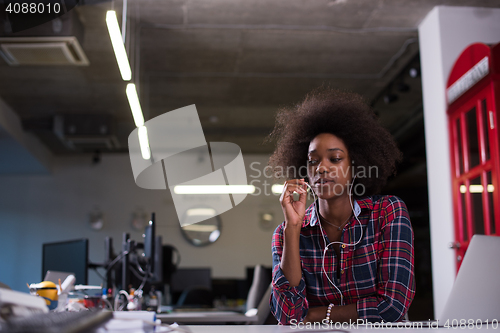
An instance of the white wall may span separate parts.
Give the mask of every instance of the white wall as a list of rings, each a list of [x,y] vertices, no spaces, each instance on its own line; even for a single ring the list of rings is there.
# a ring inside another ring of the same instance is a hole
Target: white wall
[[[447,247],[454,239],[450,168],[450,158],[446,110],[445,89],[447,80],[454,63],[462,51],[469,45],[476,42],[497,44],[500,40],[500,9],[486,8],[454,7],[440,6],[434,8],[421,23],[419,27],[419,35],[424,108],[424,116],[426,139],[431,235],[434,305],[435,317],[440,315],[446,302],[455,278],[456,262],[454,251]]]
[[[131,228],[132,212],[139,207],[148,212],[157,212],[157,233],[163,236],[163,242],[174,245],[180,252],[182,257],[181,267],[212,267],[212,277],[227,278],[245,278],[246,267],[258,264],[271,265],[271,238],[274,227],[283,221],[278,196],[248,196],[240,205],[221,215],[222,225],[221,237],[212,245],[205,247],[193,247],[182,237],[178,220],[169,191],[162,190],[145,190],[136,186],[127,154],[102,155],[102,162],[93,166],[90,156],[54,158],[52,173],[48,175],[4,175],[0,176],[0,281],[18,290],[27,291],[26,283],[39,282],[41,277],[41,243],[82,238],[88,238],[90,245],[90,261],[99,262],[104,259],[104,240],[106,236],[113,236],[115,252],[119,251],[123,232],[129,232],[132,239],[140,240],[142,233]],[[252,166],[261,170],[267,163],[267,156],[245,155],[248,181],[255,180],[258,172],[248,167],[251,162],[260,162]],[[105,215],[105,227],[99,231],[93,231],[89,226],[89,214],[98,207]],[[272,229],[263,230],[259,225],[258,213],[263,211],[274,212],[275,220]],[[90,274],[90,284],[101,284],[100,279],[94,274]]]

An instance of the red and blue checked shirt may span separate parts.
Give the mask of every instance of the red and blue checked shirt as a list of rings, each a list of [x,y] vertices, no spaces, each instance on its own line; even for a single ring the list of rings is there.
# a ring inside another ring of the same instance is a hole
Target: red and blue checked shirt
[[[345,306],[356,302],[358,317],[370,321],[384,321],[389,322],[402,320],[413,299],[415,291],[414,280],[414,265],[413,232],[406,206],[402,200],[394,196],[374,196],[357,199],[354,203],[354,212],[361,224],[352,216],[342,231],[341,242],[348,244],[354,244],[359,240],[362,232],[362,240],[355,246],[340,246],[340,259],[331,245],[328,249],[325,257],[325,269],[329,277],[342,292]],[[291,320],[302,321],[310,307],[328,306],[331,302],[335,306],[341,305],[341,296],[322,271],[322,259],[325,246],[324,241],[313,204],[306,211],[300,237],[300,252],[302,271],[302,277],[298,286],[291,287],[280,267],[283,248],[283,239],[284,223],[278,226],[273,234],[272,245],[273,266],[272,293],[270,301],[272,313],[280,324],[290,324]],[[329,241],[326,232],[322,232],[328,245]]]

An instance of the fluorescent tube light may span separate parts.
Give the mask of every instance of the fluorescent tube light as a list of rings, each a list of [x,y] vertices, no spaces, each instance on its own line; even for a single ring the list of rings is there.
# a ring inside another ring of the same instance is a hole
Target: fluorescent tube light
[[[272,193],[277,194],[281,194],[283,190],[284,186],[283,184],[275,184],[273,185],[272,185],[271,189]]]
[[[138,128],[138,134],[141,152],[143,159],[148,160],[151,158],[150,149],[147,131],[147,129],[144,125],[139,127]]]
[[[247,194],[255,192],[255,186],[251,185],[178,185],[174,187],[174,193],[179,194],[240,194]]]
[[[106,17],[106,21],[110,37],[117,61],[122,78],[125,82],[131,80],[131,74],[132,76],[130,65],[120,31],[115,11],[107,11]]]
[[[204,232],[208,232],[212,233],[212,232],[217,230],[217,226],[215,225],[210,225],[194,224],[190,224],[192,225],[187,225],[182,227],[183,230],[188,231]]]
[[[187,210],[187,216],[215,216],[216,214],[216,213],[215,209],[211,208],[192,208]]]
[[[131,83],[129,83],[128,85],[127,83],[126,93],[132,113],[136,127],[140,127],[144,125],[144,119],[141,106],[138,97],[135,84]]]

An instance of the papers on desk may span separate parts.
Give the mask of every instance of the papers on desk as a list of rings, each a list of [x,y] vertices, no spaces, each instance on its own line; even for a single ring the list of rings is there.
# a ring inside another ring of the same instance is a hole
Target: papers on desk
[[[190,311],[186,312],[174,312],[166,314],[158,314],[156,317],[165,323],[169,323],[176,322],[187,325],[194,324],[207,323],[213,324],[236,323],[247,323],[254,322],[258,320],[258,316],[249,317],[244,314],[231,311]]]
[[[190,333],[191,331],[185,327],[181,327],[175,323],[171,325],[156,323],[156,325],[152,325],[143,321],[139,319],[112,319],[103,327],[96,331],[98,333],[142,333],[171,332],[175,332]]]
[[[185,328],[181,328],[175,323],[171,325],[161,324],[161,321],[157,320],[155,312],[141,311],[114,311],[114,318],[109,321],[101,328],[96,332],[101,333],[114,333],[112,332],[121,333],[133,333],[156,332],[190,332],[190,330]]]
[[[104,328],[106,332],[122,332],[126,331],[128,333],[136,333],[151,332],[154,330],[154,326],[150,325],[146,325],[143,320],[137,319],[112,319],[106,324]]]

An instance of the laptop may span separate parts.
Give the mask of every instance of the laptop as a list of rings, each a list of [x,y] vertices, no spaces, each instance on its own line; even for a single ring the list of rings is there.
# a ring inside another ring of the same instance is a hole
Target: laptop
[[[70,272],[62,272],[58,271],[48,270],[44,278],[44,281],[50,281],[56,284],[56,286],[58,285],[59,281],[59,279],[62,284],[69,275],[75,275],[74,273]]]
[[[473,235],[451,291],[442,313],[438,317],[439,326],[448,324],[451,327],[456,324],[460,325],[460,320],[479,322],[496,322],[500,321],[500,237],[496,236]]]

